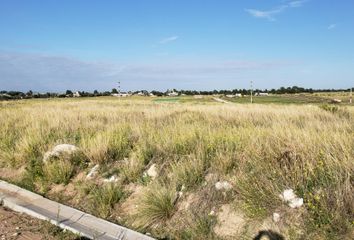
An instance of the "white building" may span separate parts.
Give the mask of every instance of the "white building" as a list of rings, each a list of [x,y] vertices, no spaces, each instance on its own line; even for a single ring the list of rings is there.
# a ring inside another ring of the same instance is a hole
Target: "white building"
[[[241,93],[237,93],[233,95],[227,95],[225,96],[229,98],[242,97],[242,94]]]
[[[173,91],[166,94],[169,96],[178,96],[178,93]]]
[[[270,94],[266,93],[259,92],[255,94],[257,95],[255,96],[267,96]]]
[[[126,93],[114,93],[116,94],[112,94],[112,96],[117,97],[127,97],[131,95],[132,94]]]

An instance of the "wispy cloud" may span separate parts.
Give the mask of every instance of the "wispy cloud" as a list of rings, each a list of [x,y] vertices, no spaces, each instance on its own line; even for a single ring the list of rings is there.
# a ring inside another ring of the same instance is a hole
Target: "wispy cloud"
[[[258,18],[262,18],[266,19],[270,21],[274,21],[276,20],[275,15],[279,14],[290,8],[296,8],[304,6],[302,5],[308,0],[299,0],[295,1],[288,1],[285,3],[281,5],[274,7],[270,10],[249,9],[246,9],[244,10],[252,16]]]
[[[284,68],[292,64],[285,61],[218,61],[214,62],[206,61],[190,61],[186,60],[159,62],[147,64],[106,62],[96,62],[84,61],[71,57],[30,53],[9,53],[0,51],[0,90],[16,90],[27,91],[30,89],[37,91],[65,91],[66,89],[92,91],[95,89],[101,90],[105,90],[113,88],[118,80],[124,81],[123,89],[156,89],[161,90],[174,87],[185,88],[189,84],[193,83],[198,90],[206,86],[212,87],[220,83],[215,83],[215,79],[233,79],[245,75],[254,73],[255,70],[267,72]]]
[[[298,0],[296,1],[292,1],[288,2],[289,7],[299,7],[303,6],[303,4],[307,1],[305,0]]]
[[[160,44],[164,44],[175,41],[180,37],[178,36],[172,36],[164,38],[159,41]]]
[[[335,23],[331,24],[327,27],[328,30],[332,30],[337,27],[337,24],[333,24]]]
[[[265,11],[260,10],[256,9],[245,9],[246,13],[247,12],[254,17],[259,18],[263,18],[267,19],[271,21],[275,21],[274,15],[275,15],[283,11],[288,7],[284,5],[277,8],[271,10]]]

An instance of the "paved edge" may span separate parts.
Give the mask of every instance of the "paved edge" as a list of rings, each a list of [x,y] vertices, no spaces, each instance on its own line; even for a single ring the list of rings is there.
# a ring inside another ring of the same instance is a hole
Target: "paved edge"
[[[48,221],[53,224],[58,226],[63,229],[67,230],[84,237],[100,240],[154,240],[150,237],[129,229],[115,224],[70,207],[45,198],[39,195],[4,181],[0,180],[0,204],[16,212],[24,213],[28,215],[39,219]]]

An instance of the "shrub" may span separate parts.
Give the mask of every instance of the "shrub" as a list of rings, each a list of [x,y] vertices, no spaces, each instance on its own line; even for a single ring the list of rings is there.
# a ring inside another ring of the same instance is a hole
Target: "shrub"
[[[150,187],[144,194],[140,200],[138,206],[138,212],[135,218],[137,219],[139,227],[145,228],[160,224],[164,224],[166,220],[170,219],[176,210],[175,205],[176,196],[176,192],[170,188],[166,186],[162,186],[158,184]]]
[[[74,174],[75,167],[74,166],[69,160],[60,159],[58,160],[51,161],[45,164],[43,168],[44,172],[44,175],[46,178],[50,183],[61,184],[68,184],[71,178]]]
[[[205,171],[203,161],[199,159],[196,159],[192,157],[188,158],[186,158],[182,160],[171,164],[172,175],[178,186],[182,186],[183,185],[187,188],[191,188],[195,187],[201,183],[204,179],[204,173]]]
[[[109,217],[114,206],[114,204],[118,203],[120,200],[124,198],[125,194],[121,185],[112,183],[102,186],[96,186],[92,189],[91,190],[89,195],[90,203],[90,209],[94,214],[99,216],[100,217],[105,218]]]

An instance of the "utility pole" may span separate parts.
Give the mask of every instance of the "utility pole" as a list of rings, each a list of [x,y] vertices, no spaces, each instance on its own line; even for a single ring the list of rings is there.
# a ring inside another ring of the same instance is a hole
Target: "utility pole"
[[[118,92],[119,96],[121,92],[121,84],[119,80],[118,82]]]
[[[251,86],[251,103],[253,103],[253,81],[250,82]]]

